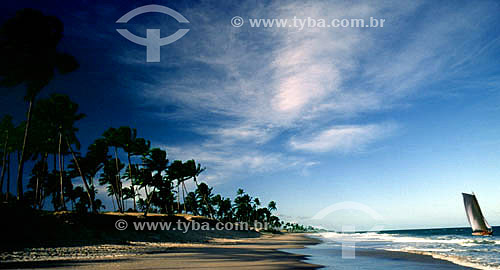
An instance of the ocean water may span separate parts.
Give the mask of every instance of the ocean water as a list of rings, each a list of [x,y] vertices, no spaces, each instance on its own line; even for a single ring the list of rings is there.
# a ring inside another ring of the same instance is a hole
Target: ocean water
[[[368,250],[400,251],[401,252],[430,255],[438,259],[449,261],[462,266],[480,269],[500,269],[500,236],[471,236],[471,228],[447,228],[441,229],[399,230],[378,232],[352,233],[347,233],[325,232],[312,235],[323,240],[323,244],[311,248],[317,250],[307,255],[315,256],[315,254],[320,254],[318,250],[323,250],[324,255],[326,250],[335,248],[339,250],[343,245],[347,250],[355,246],[355,254]],[[493,227],[494,233],[500,234],[500,226]],[[369,267],[365,269],[373,269]]]

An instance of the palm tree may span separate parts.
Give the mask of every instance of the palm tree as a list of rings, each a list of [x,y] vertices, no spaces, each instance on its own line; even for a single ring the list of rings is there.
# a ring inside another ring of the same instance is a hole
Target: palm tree
[[[53,16],[46,16],[42,12],[31,9],[24,9],[17,12],[15,16],[7,20],[0,28],[0,58],[2,59],[0,67],[0,85],[10,87],[16,86],[25,83],[27,88],[25,98],[28,103],[28,107],[24,134],[17,172],[17,196],[18,200],[22,200],[23,194],[23,185],[22,180],[24,164],[26,157],[26,149],[29,142],[29,134],[33,105],[38,94],[50,81],[53,77],[56,70],[62,74],[74,71],[78,68],[78,64],[74,57],[68,54],[59,52],[56,47],[63,36],[63,23],[57,18]]]
[[[114,152],[115,164],[116,170],[115,181],[115,185],[118,189],[115,192],[119,199],[119,203],[117,200],[118,207],[120,210],[120,212],[123,212],[123,199],[122,186],[119,167],[118,150],[119,147],[122,147],[122,143],[123,139],[121,139],[121,135],[116,128],[110,128],[103,133],[104,140],[105,139],[108,146],[113,148]]]
[[[131,168],[136,171],[135,172],[135,183],[138,187],[138,189],[144,189],[145,195],[146,195],[146,199],[139,198],[137,202],[138,208],[143,210],[144,212],[150,196],[150,191],[149,193],[148,186],[152,188],[153,177],[152,175],[153,173],[148,169],[143,166],[144,167],[140,167],[137,165],[135,165]],[[146,158],[146,154],[142,159]]]
[[[108,159],[104,164],[103,171],[99,179],[99,185],[108,185],[108,191],[109,195],[114,195],[115,197],[117,207],[119,212],[123,213],[123,202],[121,189],[121,185],[116,181],[116,175],[124,168],[124,164],[118,160],[118,166],[116,166],[116,161],[112,159]]]
[[[55,211],[59,211],[62,207],[61,202],[59,199],[59,191],[60,193],[59,184],[59,179],[58,172],[55,170],[47,174],[47,181],[43,186],[44,190],[43,193],[47,195],[50,195],[52,204]]]
[[[167,172],[168,178],[168,180],[172,181],[176,181],[177,185],[177,210],[180,214],[181,211],[180,208],[180,198],[181,190],[180,190],[182,187],[182,193],[184,205],[184,209],[186,212],[185,197],[184,192],[188,193],[184,183],[186,180],[190,178],[190,177],[187,173],[185,165],[182,161],[178,160],[175,160],[168,168]]]
[[[144,184],[152,186],[152,189],[147,200],[146,204],[146,208],[144,216],[147,216],[151,206],[151,202],[157,188],[160,189],[164,186],[164,180],[162,174],[168,167],[169,160],[167,158],[167,153],[159,148],[152,148],[147,155],[148,156],[143,157],[143,162],[145,169],[144,173],[148,173],[151,175],[144,180],[146,180]]]
[[[84,182],[88,199],[92,212],[97,212],[100,207],[95,199],[95,189],[94,180],[97,174],[102,168],[109,157],[108,152],[108,147],[104,139],[97,139],[89,146],[85,157],[75,155],[68,166],[72,170],[70,171],[72,178],[80,176]]]
[[[252,199],[249,195],[245,193],[243,189],[239,188],[237,192],[237,196],[234,200],[235,215],[238,221],[241,222],[249,222],[252,212]]]
[[[34,117],[38,119],[39,125],[41,125],[46,134],[48,132],[47,139],[56,138],[52,141],[57,145],[57,151],[59,170],[59,186],[60,190],[59,194],[62,207],[65,209],[63,188],[64,186],[63,180],[64,178],[64,155],[69,153],[67,143],[68,144],[75,144],[78,149],[79,147],[79,143],[75,135],[78,129],[74,127],[75,123],[85,117],[85,115],[78,112],[78,104],[72,102],[67,95],[53,94],[47,99],[42,99],[37,102],[34,112]],[[64,140],[67,144],[62,144]]]
[[[46,156],[43,156],[41,161],[36,162],[32,170],[32,176],[30,179],[28,186],[34,191],[33,198],[33,208],[43,209],[43,204],[45,197],[45,187],[48,182],[48,165],[46,161]]]
[[[6,171],[7,171],[8,157],[12,148],[9,144],[10,141],[12,141],[14,126],[12,122],[12,117],[9,115],[5,115],[0,123],[0,142],[3,142],[3,146],[2,151],[3,151],[2,160],[2,168],[0,176],[0,193],[4,192],[3,191],[3,187]]]
[[[88,148],[86,156],[83,159],[84,164],[82,165],[82,169],[89,180],[89,184],[94,188],[94,179],[96,175],[104,165],[105,161],[109,159],[108,151],[108,147],[104,139],[96,139]]]
[[[71,148],[71,152],[73,152],[71,145],[74,144],[78,150],[80,146],[75,133],[79,130],[75,127],[75,123],[85,117],[85,115],[78,112],[78,104],[72,102],[67,95],[56,94],[52,94],[48,99],[40,99],[35,106],[34,115],[34,127],[38,132],[37,137],[44,139],[48,142],[52,141],[54,145],[53,149],[57,149],[59,172],[60,187],[59,197],[62,208],[65,209],[65,202],[63,189],[65,184],[63,183],[65,178],[64,163],[64,156],[69,153],[69,148]],[[41,137],[40,133],[46,133],[46,138]],[[43,145],[44,143],[40,141],[39,145]]]
[[[115,138],[110,139],[116,141],[119,145],[127,154],[128,166],[129,178],[131,182],[131,189],[125,188],[121,189],[127,194],[123,193],[127,199],[133,198],[134,210],[136,210],[135,193],[133,186],[133,174],[131,162],[131,154],[133,145],[137,135],[137,130],[129,127],[119,127],[111,136]],[[115,151],[116,153],[116,146]]]
[[[81,212],[83,213],[87,212],[90,206],[91,208],[89,200],[88,202],[88,197],[86,193],[81,186],[76,186],[70,193],[70,197],[72,201],[73,207],[71,208],[77,211],[77,212]],[[99,203],[99,207],[103,206],[101,205],[103,204]]]
[[[217,218],[221,221],[231,221],[233,217],[232,212],[232,208],[231,199],[222,197],[219,194],[214,196],[212,200],[213,204],[217,206],[217,210],[216,212]]]
[[[131,157],[139,155],[145,155],[150,147],[150,142],[142,138],[137,138],[137,130],[129,127],[121,127],[116,131],[118,140],[121,145],[121,148],[127,153],[128,165],[128,177],[131,182],[131,186],[128,194],[133,200],[134,211],[137,211],[135,195],[136,193],[134,186],[135,179],[134,175],[134,171],[132,168]]]
[[[187,176],[191,177],[195,183],[198,189],[199,185],[197,181],[197,177],[203,172],[207,169],[204,167],[202,168],[200,164],[196,164],[195,160],[189,160],[184,163]],[[209,202],[207,198],[203,198],[203,201],[207,206],[210,210],[209,203]],[[212,213],[209,213],[210,216],[212,216]]]
[[[197,195],[193,192],[189,192],[186,197],[185,200],[184,204],[187,206],[188,211],[189,211],[194,215],[199,215],[198,208],[199,210],[199,205],[196,196]]]
[[[23,139],[23,135],[25,130],[25,122],[22,122],[12,130],[12,136],[9,135],[9,141],[7,149],[7,161],[6,168],[7,172],[6,179],[7,179],[6,188],[5,200],[9,202],[10,192],[10,183],[11,175],[10,171],[11,163],[11,153],[17,152],[17,165],[20,160],[20,154],[22,150]]]
[[[211,188],[206,184],[201,182],[195,192],[196,193],[198,198],[201,200],[211,201],[212,199],[212,192],[213,188]],[[204,204],[206,205],[201,204],[200,210],[202,215],[208,216],[212,217],[212,214],[213,210],[211,204]]]

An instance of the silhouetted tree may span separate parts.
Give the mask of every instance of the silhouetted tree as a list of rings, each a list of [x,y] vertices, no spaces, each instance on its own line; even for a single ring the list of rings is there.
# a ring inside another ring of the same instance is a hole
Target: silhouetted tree
[[[143,175],[146,177],[145,184],[153,187],[147,199],[146,208],[144,215],[146,217],[150,209],[152,199],[155,193],[156,189],[163,189],[167,188],[167,184],[168,183],[164,183],[164,178],[162,174],[167,169],[169,161],[167,158],[167,152],[157,148],[152,148],[149,152],[143,159],[143,163],[145,168],[144,173],[148,174],[148,173],[152,176],[147,178],[147,175]],[[171,186],[169,182],[168,186]]]
[[[2,59],[0,66],[0,85],[10,87],[16,86],[24,83],[26,86],[26,92],[25,99],[28,103],[28,106],[25,129],[18,167],[17,174],[17,194],[18,200],[22,200],[23,192],[23,185],[22,181],[23,171],[29,137],[33,105],[38,94],[50,81],[53,77],[56,70],[63,74],[73,71],[78,68],[78,64],[74,57],[68,54],[59,52],[56,47],[63,36],[63,23],[57,18],[53,16],[46,16],[42,12],[31,9],[24,9],[17,12],[15,16],[7,20],[0,28],[0,59]]]
[[[3,192],[4,181],[8,163],[8,158],[13,149],[10,143],[14,134],[14,126],[12,122],[12,117],[9,115],[5,115],[0,122],[0,143],[2,143],[2,167],[0,177],[0,193]]]

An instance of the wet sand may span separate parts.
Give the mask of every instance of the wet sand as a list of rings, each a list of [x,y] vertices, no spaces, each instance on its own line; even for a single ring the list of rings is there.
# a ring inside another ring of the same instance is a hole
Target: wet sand
[[[412,270],[430,269],[435,270],[454,270],[477,269],[473,266],[465,265],[460,265],[455,262],[450,261],[443,258],[436,258],[427,254],[411,253],[399,251],[389,251],[363,247],[363,242],[357,242],[355,252],[351,257],[343,258],[342,253],[342,247],[338,245],[333,245],[326,243],[319,244],[306,249],[291,249],[286,251],[298,254],[304,254],[309,256],[308,262],[325,266],[325,269],[346,270],[354,269],[373,270],[399,269]]]

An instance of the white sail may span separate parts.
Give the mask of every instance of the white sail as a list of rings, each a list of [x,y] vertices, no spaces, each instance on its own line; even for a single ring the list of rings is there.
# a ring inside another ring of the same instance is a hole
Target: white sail
[[[484,217],[482,213],[477,200],[474,194],[470,194],[462,193],[464,201],[465,208],[468,220],[472,228],[473,232],[484,232],[491,231],[491,226],[487,222]]]

